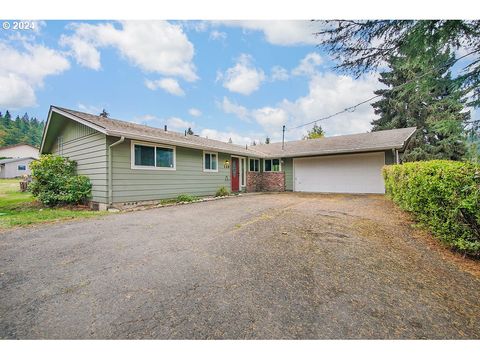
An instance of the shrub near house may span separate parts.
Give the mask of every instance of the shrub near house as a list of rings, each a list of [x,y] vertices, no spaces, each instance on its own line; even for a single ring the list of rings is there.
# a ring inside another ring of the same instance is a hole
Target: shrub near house
[[[32,175],[33,180],[29,187],[32,194],[46,206],[52,206],[64,204],[77,204],[84,203],[91,197],[91,184],[88,177],[76,175],[76,162],[56,155],[42,155],[40,159],[31,163]]]
[[[480,166],[472,163],[441,160],[406,163],[402,165],[393,165],[384,167],[383,174],[385,180],[386,192],[396,204],[403,209],[413,213],[416,218],[425,225],[446,244],[457,251],[474,256],[480,256]]]

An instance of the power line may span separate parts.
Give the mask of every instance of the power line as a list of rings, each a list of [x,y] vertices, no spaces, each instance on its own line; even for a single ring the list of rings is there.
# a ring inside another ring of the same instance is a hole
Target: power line
[[[370,98],[351,106],[344,109],[333,114],[320,118],[313,121],[296,126],[292,128],[286,129],[289,131],[296,129],[322,121],[327,120],[334,117],[347,112],[354,112],[358,106],[360,106],[382,96],[383,95],[377,95]],[[386,90],[391,91],[397,90],[402,87],[418,80],[432,72],[436,70],[439,70],[443,68],[447,68],[451,66],[460,60],[468,56],[478,52],[478,49],[468,53],[458,58],[452,60],[451,62],[437,68],[433,68],[430,70],[402,84],[391,88]]]

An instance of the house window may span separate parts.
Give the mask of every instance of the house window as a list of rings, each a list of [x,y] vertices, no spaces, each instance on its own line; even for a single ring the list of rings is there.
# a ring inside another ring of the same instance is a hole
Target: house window
[[[249,171],[254,172],[258,172],[260,170],[259,167],[259,159],[249,159]]]
[[[26,169],[26,165],[18,165],[17,168],[18,171],[25,171]]]
[[[156,147],[156,167],[161,168],[173,168],[174,166],[174,152],[172,148],[168,148]]]
[[[264,171],[267,172],[277,172],[281,171],[280,159],[267,159],[265,160],[264,161]]]
[[[165,146],[166,145],[158,146],[142,143],[136,143],[132,142],[132,169],[147,169],[170,170],[175,170],[175,147]]]
[[[218,172],[218,153],[216,153],[204,152],[204,158],[203,167],[204,171],[209,172]]]

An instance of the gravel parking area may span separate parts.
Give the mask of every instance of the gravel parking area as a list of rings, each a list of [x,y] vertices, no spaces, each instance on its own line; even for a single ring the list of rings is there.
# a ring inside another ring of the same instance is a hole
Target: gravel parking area
[[[335,339],[373,338],[380,339],[480,339],[480,280],[477,272],[467,271],[429,241],[427,236],[413,226],[407,217],[382,196],[319,195],[286,193],[250,195],[216,201],[118,214],[102,218],[83,220],[12,230],[0,233],[0,338],[41,339]]]

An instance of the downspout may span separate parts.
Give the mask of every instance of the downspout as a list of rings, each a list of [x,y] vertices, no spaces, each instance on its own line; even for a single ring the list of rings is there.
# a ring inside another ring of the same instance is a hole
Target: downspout
[[[112,148],[115,146],[120,144],[124,142],[125,138],[124,136],[120,136],[122,137],[117,141],[110,145],[109,144],[108,153],[108,204],[112,206],[113,200],[113,193],[112,189],[113,185],[112,172],[113,174],[112,167]]]

